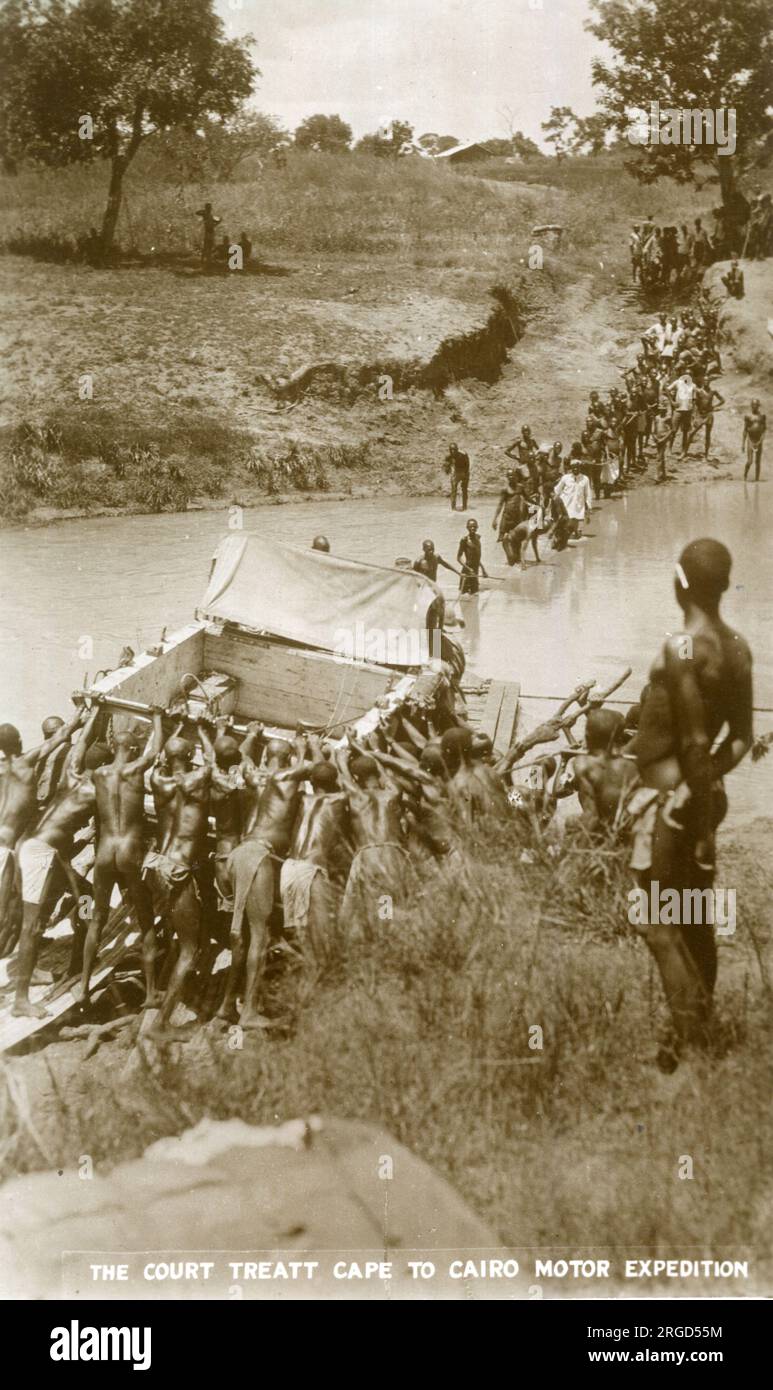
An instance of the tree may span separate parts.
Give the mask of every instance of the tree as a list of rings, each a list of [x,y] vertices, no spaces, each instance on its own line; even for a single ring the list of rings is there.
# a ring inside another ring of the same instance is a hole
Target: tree
[[[275,118],[266,114],[242,109],[234,115],[223,120],[208,120],[198,134],[204,144],[206,160],[216,180],[224,182],[230,179],[241,162],[248,157],[257,156],[261,162],[288,145],[291,138]]]
[[[559,107],[551,107],[550,117],[548,121],[542,123],[541,127],[545,134],[546,141],[554,146],[555,156],[560,159],[570,152],[577,120],[571,108],[564,106]]]
[[[513,145],[510,139],[495,137],[482,142],[481,146],[491,157],[498,158],[504,158],[511,157],[513,153]]]
[[[611,125],[630,137],[632,109],[648,112],[656,99],[661,109],[683,111],[735,111],[735,143],[737,155],[719,153],[719,145],[706,143],[640,144],[629,168],[644,183],[666,174],[682,182],[695,182],[702,166],[711,165],[719,182],[724,206],[733,217],[738,211],[736,165],[745,163],[772,128],[770,105],[771,61],[773,57],[769,0],[703,0],[697,9],[692,0],[590,0],[597,17],[587,22],[589,30],[613,50],[612,60],[596,59],[592,65],[593,82],[603,91],[603,106]]]
[[[524,160],[541,157],[541,152],[538,146],[531,138],[527,137],[519,130],[514,132],[512,139],[512,153]]]
[[[586,118],[576,118],[574,134],[571,143],[573,153],[595,156],[603,152],[606,147],[609,130],[609,118],[603,113],[597,113]]]
[[[339,153],[349,149],[352,139],[352,129],[339,115],[318,114],[307,118],[296,129],[294,139],[297,147],[322,152]]]
[[[412,126],[407,122],[393,119],[377,132],[366,135],[359,140],[355,148],[359,153],[367,153],[380,157],[398,157],[405,145],[412,145],[414,132]]]
[[[255,155],[261,164],[289,144],[289,136],[274,117],[261,113],[244,110],[225,120],[207,119],[193,132],[179,127],[158,133],[147,144],[147,154],[161,175],[168,177],[172,174],[182,182],[197,181],[209,183],[229,181],[243,160]]]
[[[193,129],[207,116],[229,117],[250,93],[257,73],[248,54],[251,39],[228,40],[209,0],[95,0],[7,0],[0,16],[0,66],[5,78],[0,115],[0,155],[7,160],[33,159],[55,166],[104,158],[110,160],[110,181],[100,237],[102,256],[112,248],[122,199],[124,177],[141,144],[151,134],[178,126]]]

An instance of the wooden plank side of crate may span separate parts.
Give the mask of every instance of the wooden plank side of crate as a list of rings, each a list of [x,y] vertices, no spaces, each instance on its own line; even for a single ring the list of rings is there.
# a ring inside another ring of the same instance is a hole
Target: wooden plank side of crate
[[[235,630],[227,630],[220,635],[206,634],[204,654],[205,667],[233,676],[237,680],[236,707],[240,716],[291,728],[300,721],[319,726],[349,722],[366,713],[393,682],[395,675],[389,668],[339,661],[330,655],[288,646]]]

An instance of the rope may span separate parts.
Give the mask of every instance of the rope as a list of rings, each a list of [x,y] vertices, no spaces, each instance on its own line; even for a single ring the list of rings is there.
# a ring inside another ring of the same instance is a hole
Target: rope
[[[555,695],[540,695],[521,692],[520,700],[550,701],[561,702],[567,697]],[[610,697],[604,700],[603,704],[616,704],[631,707],[640,703],[638,700],[627,700]],[[773,707],[761,707],[753,706],[753,712],[758,713],[773,713]],[[593,697],[591,694],[591,701]]]

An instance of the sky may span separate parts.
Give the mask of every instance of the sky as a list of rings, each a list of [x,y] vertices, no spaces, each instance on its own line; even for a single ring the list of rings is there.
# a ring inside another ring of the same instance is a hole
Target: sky
[[[591,58],[601,49],[582,26],[589,13],[587,0],[277,0],[215,0],[230,35],[253,34],[258,43],[253,55],[261,72],[253,104],[293,130],[305,117],[319,112],[342,115],[358,138],[393,118],[410,121],[418,135],[431,131],[465,140],[509,135],[509,124],[542,143],[541,122],[547,119],[552,105],[569,105],[580,116],[591,114],[596,104],[590,77]]]

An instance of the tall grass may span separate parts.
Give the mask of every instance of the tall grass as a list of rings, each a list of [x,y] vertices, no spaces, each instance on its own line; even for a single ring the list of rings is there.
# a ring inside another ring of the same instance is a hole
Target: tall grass
[[[612,1248],[710,1256],[723,1244],[737,1257],[760,1241],[759,1216],[767,1189],[771,1120],[768,1101],[773,1024],[752,940],[769,952],[771,923],[767,883],[751,843],[731,869],[746,884],[738,939],[721,950],[716,1037],[710,1052],[686,1059],[674,1077],[662,1078],[652,1063],[664,1007],[646,949],[628,925],[623,865],[598,872],[579,854],[556,883],[555,860],[510,822],[485,824],[471,838],[465,874],[430,881],[369,943],[334,942],[327,967],[284,1034],[234,1047],[210,1025],[152,1071],[129,1052],[129,1040],[107,1045],[86,1064],[71,1043],[18,1063],[22,1075],[38,1077],[41,1092],[30,1089],[37,1140],[20,1121],[5,1154],[6,1171],[71,1164],[86,1151],[99,1163],[138,1154],[160,1134],[177,1133],[203,1116],[265,1122],[316,1112],[378,1121],[440,1170],[509,1243],[606,1253]],[[285,975],[276,986],[271,1008],[292,1013],[297,1000],[293,978]],[[572,921],[571,904],[591,882],[594,890],[583,919]],[[693,1158],[693,1180],[679,1181],[679,1160],[688,1153]]]
[[[159,179],[157,169],[144,167],[140,155],[127,176],[117,240],[125,253],[192,256],[199,251],[201,233],[196,211],[209,198],[222,219],[220,233],[235,238],[245,231],[253,241],[256,255],[283,249],[299,253],[381,253],[409,249],[418,253],[465,240],[484,243],[525,231],[539,202],[545,198],[538,191],[506,206],[496,186],[420,160],[390,161],[355,155],[342,156],[294,152],[284,169],[267,169],[250,180],[216,184],[182,183]],[[0,181],[0,245],[31,254],[48,238],[58,247],[65,238],[74,243],[100,224],[107,188],[107,166],[94,165],[57,170],[26,170]]]

